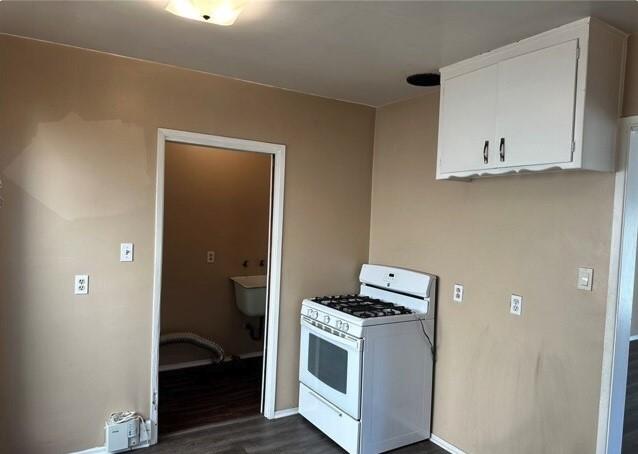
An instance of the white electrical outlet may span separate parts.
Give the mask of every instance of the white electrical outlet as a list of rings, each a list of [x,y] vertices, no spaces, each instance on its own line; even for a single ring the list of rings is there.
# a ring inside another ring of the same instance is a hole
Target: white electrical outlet
[[[516,315],[521,316],[523,298],[522,297],[522,296],[517,295],[513,294],[511,295],[510,306],[510,313]]]
[[[134,247],[133,243],[121,243],[120,248],[120,261],[123,262],[132,262],[134,258]]]
[[[215,251],[207,251],[207,253],[206,260],[208,264],[212,264],[215,263]]]
[[[88,294],[89,282],[89,275],[75,275],[75,279],[74,292],[77,295],[83,295]]]
[[[581,290],[592,291],[593,277],[593,269],[589,268],[582,268],[578,268],[577,288]]]
[[[463,285],[459,284],[454,284],[453,293],[453,300],[458,303],[461,303],[463,300],[463,295],[464,289]]]

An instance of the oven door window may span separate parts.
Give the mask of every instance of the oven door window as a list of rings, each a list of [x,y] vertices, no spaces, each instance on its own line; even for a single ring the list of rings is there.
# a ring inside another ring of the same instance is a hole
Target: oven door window
[[[348,366],[348,351],[309,332],[308,345],[308,371],[326,385],[346,395],[347,388]]]

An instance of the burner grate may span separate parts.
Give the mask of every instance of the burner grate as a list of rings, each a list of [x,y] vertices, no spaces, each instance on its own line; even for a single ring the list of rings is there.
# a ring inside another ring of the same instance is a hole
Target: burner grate
[[[373,298],[357,295],[339,295],[337,296],[328,296],[312,298],[313,301],[336,310],[352,315],[359,318],[367,318],[391,316],[405,314],[411,314],[413,311],[405,307]]]

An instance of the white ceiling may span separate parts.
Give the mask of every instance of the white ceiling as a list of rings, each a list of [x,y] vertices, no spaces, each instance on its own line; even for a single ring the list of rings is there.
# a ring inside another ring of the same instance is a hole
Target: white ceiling
[[[407,86],[405,76],[417,72],[429,72],[454,62],[589,15],[597,17],[627,32],[638,32],[638,2],[632,0],[620,2],[480,1],[455,2],[387,1],[252,1],[233,27],[221,27],[176,17],[162,10],[167,0],[107,1],[5,1],[0,1],[0,32],[31,37],[165,63],[337,99],[378,106],[423,93],[423,88]]]

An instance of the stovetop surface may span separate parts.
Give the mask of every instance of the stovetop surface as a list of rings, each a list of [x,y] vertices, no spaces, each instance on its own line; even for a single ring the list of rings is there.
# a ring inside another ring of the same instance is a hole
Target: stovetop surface
[[[352,294],[352,295],[325,296],[312,298],[311,301],[315,302],[322,305],[359,318],[372,318],[414,313],[413,311],[403,306],[373,298],[365,296]]]

